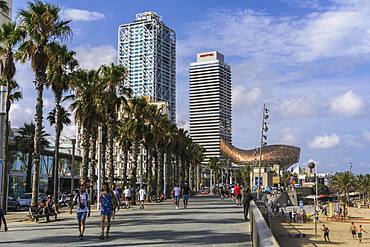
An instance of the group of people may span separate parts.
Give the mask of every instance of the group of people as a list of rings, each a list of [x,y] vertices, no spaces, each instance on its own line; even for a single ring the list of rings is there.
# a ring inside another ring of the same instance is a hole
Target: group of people
[[[176,209],[179,209],[180,205],[180,200],[183,196],[183,207],[185,210],[188,206],[189,198],[190,198],[191,190],[187,182],[181,188],[177,185],[176,184],[172,192],[173,198],[173,203],[176,207]]]
[[[362,225],[359,225],[359,227],[356,226],[354,222],[352,222],[350,227],[350,231],[352,235],[353,239],[356,239],[356,234],[359,241],[359,243],[361,243],[363,238],[363,233],[367,233],[362,227]]]

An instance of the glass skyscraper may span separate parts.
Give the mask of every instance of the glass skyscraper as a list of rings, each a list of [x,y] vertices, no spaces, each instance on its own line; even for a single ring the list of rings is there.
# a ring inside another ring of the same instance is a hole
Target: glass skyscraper
[[[175,32],[165,25],[159,16],[154,12],[145,12],[136,15],[135,20],[131,23],[120,25],[118,33],[118,57],[119,63],[126,67],[129,72],[124,85],[131,88],[133,92],[133,96],[150,96],[152,101],[164,101],[168,102],[168,107],[169,117],[174,123],[176,120],[176,37]]]
[[[229,65],[224,62],[224,56],[216,51],[197,54],[197,62],[190,64],[190,135],[193,140],[205,148],[205,158],[202,164],[207,164],[211,157],[223,158],[220,148],[221,139],[227,143],[231,144],[232,140],[232,134],[231,83],[231,70]]]

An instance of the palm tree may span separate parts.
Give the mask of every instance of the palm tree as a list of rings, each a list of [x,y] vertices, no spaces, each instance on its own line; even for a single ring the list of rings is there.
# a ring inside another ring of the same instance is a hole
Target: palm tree
[[[11,105],[14,101],[18,101],[21,97],[21,94],[14,94],[13,91],[18,89],[18,85],[13,79],[16,73],[16,69],[14,60],[14,56],[15,48],[20,41],[21,33],[19,29],[14,22],[9,22],[1,25],[0,32],[0,76],[7,88],[6,110],[5,119],[5,130],[4,153],[4,167],[3,186],[4,190],[3,197],[3,208],[6,209],[7,197],[6,199],[8,184],[8,179],[10,155],[9,146],[9,131],[10,133],[9,114]],[[0,1],[0,9],[2,9],[1,5],[2,3]]]
[[[209,159],[208,166],[211,172],[210,172],[212,177],[212,173],[214,173],[215,181],[213,182],[218,183],[219,179],[219,175],[221,167],[220,160],[220,159],[216,157],[212,157]]]
[[[352,173],[348,171],[344,172],[340,172],[335,174],[332,179],[331,184],[332,188],[340,192],[345,194],[345,199],[349,204],[349,191],[352,186],[353,188],[354,182],[354,177]]]
[[[124,80],[126,73],[126,69],[122,66],[112,64],[108,66],[104,65],[99,68],[99,75],[100,81],[104,87],[103,91],[100,95],[101,101],[101,106],[103,106],[103,113],[107,115],[108,156],[108,175],[110,186],[114,183],[114,173],[115,169],[114,164],[114,141],[117,131],[117,125],[118,111],[122,105],[127,105],[127,99],[130,95],[129,91],[124,86]]]
[[[65,45],[61,45],[57,43],[52,43],[49,47],[49,63],[47,69],[47,87],[51,87],[52,90],[55,96],[55,107],[49,116],[51,116],[55,127],[55,145],[54,162],[53,177],[54,175],[53,184],[54,184],[53,189],[54,199],[58,202],[58,183],[59,161],[59,155],[60,137],[63,126],[62,118],[63,114],[65,118],[69,114],[64,108],[63,110],[61,104],[63,93],[68,90],[70,86],[71,74],[79,64],[75,58],[75,52],[69,50]],[[67,121],[69,125],[70,123],[69,117]]]
[[[28,193],[32,191],[31,185],[32,169],[32,155],[34,148],[34,140],[35,128],[35,124],[31,122],[32,123],[24,123],[24,126],[19,129],[15,136],[15,143],[17,150],[21,151],[23,153],[28,155],[28,159],[26,177],[26,192]],[[42,132],[41,137],[42,137],[41,142],[42,149],[43,149],[48,146],[49,146],[49,142],[46,138],[50,135],[44,131],[44,128],[42,128]]]
[[[82,129],[82,142],[83,152],[82,173],[82,177],[81,182],[86,184],[88,180],[89,158],[89,154],[91,142],[91,133],[94,128],[98,119],[98,104],[96,95],[102,91],[101,84],[100,85],[97,71],[93,70],[88,71],[84,70],[79,70],[73,73],[71,86],[74,90],[75,94],[66,98],[74,100],[70,107],[73,112],[74,110],[75,119]]]
[[[124,109],[125,115],[123,121],[120,122],[119,133],[121,140],[125,137],[129,138],[131,142],[132,165],[131,168],[131,187],[133,191],[132,202],[135,203],[136,197],[136,183],[137,179],[138,157],[140,144],[142,143],[145,131],[147,127],[144,118],[147,105],[147,101],[143,98],[134,98],[129,101],[127,106]]]
[[[367,202],[369,197],[370,185],[370,174],[364,174],[366,175],[361,174],[355,177],[354,186],[356,190],[360,193],[360,198],[362,197],[364,205],[366,205]]]
[[[51,4],[38,0],[33,2],[28,2],[27,8],[20,10],[19,14],[20,22],[20,27],[24,35],[22,43],[19,48],[19,57],[22,63],[31,60],[31,65],[35,75],[35,86],[37,94],[36,102],[35,129],[35,136],[33,160],[34,166],[34,173],[32,193],[32,201],[31,206],[35,207],[37,204],[38,191],[40,167],[40,156],[43,115],[43,91],[46,84],[46,72],[49,61],[49,45],[59,39],[64,39],[71,34],[71,30],[69,26],[69,21],[63,21],[60,17],[60,8]]]

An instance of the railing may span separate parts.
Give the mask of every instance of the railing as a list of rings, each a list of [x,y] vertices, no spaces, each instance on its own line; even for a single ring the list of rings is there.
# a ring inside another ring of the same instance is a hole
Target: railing
[[[252,243],[253,247],[278,247],[280,246],[274,236],[271,230],[265,220],[261,212],[253,200],[251,202],[249,210],[249,214],[251,227]]]

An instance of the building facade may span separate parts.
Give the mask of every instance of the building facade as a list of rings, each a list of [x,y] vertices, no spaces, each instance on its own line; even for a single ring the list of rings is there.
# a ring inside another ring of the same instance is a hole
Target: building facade
[[[190,64],[190,135],[193,140],[205,148],[205,159],[202,164],[207,164],[211,156],[223,158],[220,148],[221,140],[231,144],[232,142],[232,124],[231,91],[231,67],[224,62],[224,56],[216,51],[197,54],[197,61]]]
[[[132,89],[133,96],[150,96],[153,101],[167,101],[169,106],[169,117],[174,123],[176,120],[176,37],[175,32],[164,24],[159,15],[154,12],[145,12],[136,15],[136,19],[132,22],[127,24],[121,25],[118,32],[118,62],[127,68],[128,74],[124,84]]]

